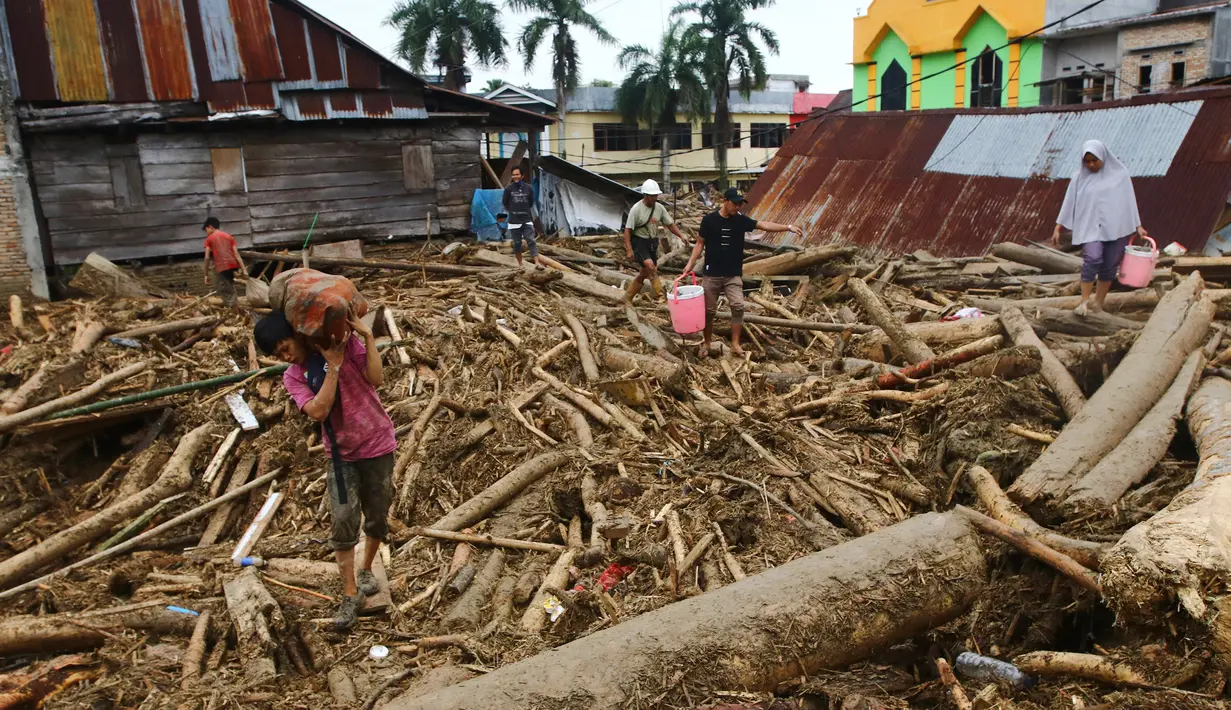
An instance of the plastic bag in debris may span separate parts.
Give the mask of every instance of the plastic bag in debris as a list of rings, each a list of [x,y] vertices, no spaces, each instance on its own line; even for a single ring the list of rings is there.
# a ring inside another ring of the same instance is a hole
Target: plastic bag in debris
[[[311,340],[323,344],[342,341],[349,333],[347,322],[349,312],[353,307],[356,317],[363,317],[368,311],[368,302],[349,279],[306,268],[296,268],[284,272],[272,280],[269,291],[269,300],[271,308],[282,311],[294,329]]]
[[[973,307],[965,307],[942,319],[944,321],[949,321],[980,318],[984,315],[980,309]]]
[[[1184,246],[1176,242],[1172,242],[1163,249],[1163,253],[1167,256],[1172,257],[1178,257],[1186,255],[1188,251]]]

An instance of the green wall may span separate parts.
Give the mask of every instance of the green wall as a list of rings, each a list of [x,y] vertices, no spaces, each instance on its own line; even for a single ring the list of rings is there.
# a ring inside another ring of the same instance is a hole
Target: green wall
[[[1044,49],[1042,40],[1028,39],[1022,42],[1019,75],[1019,107],[1033,107],[1039,105],[1041,97],[1041,91],[1037,83],[1041,80]]]
[[[873,57],[876,62],[877,77],[876,88],[876,94],[884,92],[883,76],[895,59],[904,70],[908,83],[912,77],[912,59],[907,46],[904,41],[891,30],[890,30],[875,50]],[[909,87],[907,93],[907,109],[910,107]],[[878,100],[877,110],[881,109],[880,101]]]
[[[987,47],[1000,47],[1008,42],[1006,30],[989,14],[984,12],[967,33],[963,41],[963,45],[967,53],[967,77],[964,106],[970,107],[970,88],[972,84],[971,78],[975,68],[975,59]],[[1009,49],[1006,47],[996,52],[1003,64],[1004,91],[1002,95],[1002,105],[1007,99],[1007,92],[1009,81]]]
[[[868,111],[869,107],[867,103],[863,103],[868,97],[868,64],[855,64],[853,73],[854,77],[853,82],[852,99],[853,111]]]
[[[956,72],[949,69],[956,63],[956,54],[952,52],[940,52],[932,54],[924,55],[922,59],[922,75],[926,77],[937,72],[945,72],[937,76],[923,81],[920,101],[922,109],[953,108],[956,88]]]

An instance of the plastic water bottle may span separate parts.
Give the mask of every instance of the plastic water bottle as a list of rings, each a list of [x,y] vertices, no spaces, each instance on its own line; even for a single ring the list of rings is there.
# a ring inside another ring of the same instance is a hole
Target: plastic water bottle
[[[239,563],[241,567],[247,567],[251,566],[260,568],[265,566],[266,562],[261,556],[248,556],[240,559]]]
[[[1034,679],[1024,673],[1014,665],[1010,663],[971,652],[962,652],[956,659],[954,667],[957,674],[967,679],[1004,684],[1008,685],[1018,690],[1025,690],[1034,685]]]

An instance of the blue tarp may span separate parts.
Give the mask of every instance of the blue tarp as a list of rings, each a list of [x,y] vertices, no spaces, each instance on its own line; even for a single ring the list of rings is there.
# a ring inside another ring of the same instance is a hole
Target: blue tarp
[[[503,211],[502,202],[503,190],[495,189],[488,190],[475,190],[472,200],[471,211],[472,222],[471,229],[480,241],[500,241],[502,237],[495,218],[496,214]]]

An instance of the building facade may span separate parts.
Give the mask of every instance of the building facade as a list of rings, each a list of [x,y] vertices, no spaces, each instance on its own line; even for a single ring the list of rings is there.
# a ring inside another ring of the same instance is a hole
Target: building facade
[[[662,173],[660,142],[663,138],[644,126],[626,124],[617,111],[615,87],[579,87],[570,99],[565,123],[550,124],[539,138],[542,153],[562,157],[591,171],[628,185],[638,185],[646,178],[658,178]],[[733,136],[739,143],[728,151],[728,165],[735,178],[751,182],[786,140],[790,127],[799,121],[802,111],[826,107],[834,95],[809,94],[807,76],[771,75],[766,91],[754,92],[748,100],[733,92],[730,101]],[[672,182],[678,184],[704,182],[716,179],[719,175],[713,147],[714,130],[708,122],[689,122],[682,114],[664,139],[670,141]],[[554,90],[531,90],[505,85],[484,97],[557,118]],[[487,135],[487,158],[513,157],[518,142],[529,138],[524,134]]]
[[[1231,75],[1231,3],[1202,0],[1123,0],[1107,3],[1062,24],[1044,34],[1044,62],[1041,98],[1044,104],[1055,105],[1098,102],[1184,88]],[[1077,0],[1049,0],[1047,11],[1049,23],[1079,11],[1086,3]]]
[[[1044,25],[1045,0],[873,0],[865,15],[854,20],[854,111],[914,110],[961,107],[1030,107],[1039,103],[1038,83],[1042,72],[1042,43],[1034,37],[1014,42]]]

